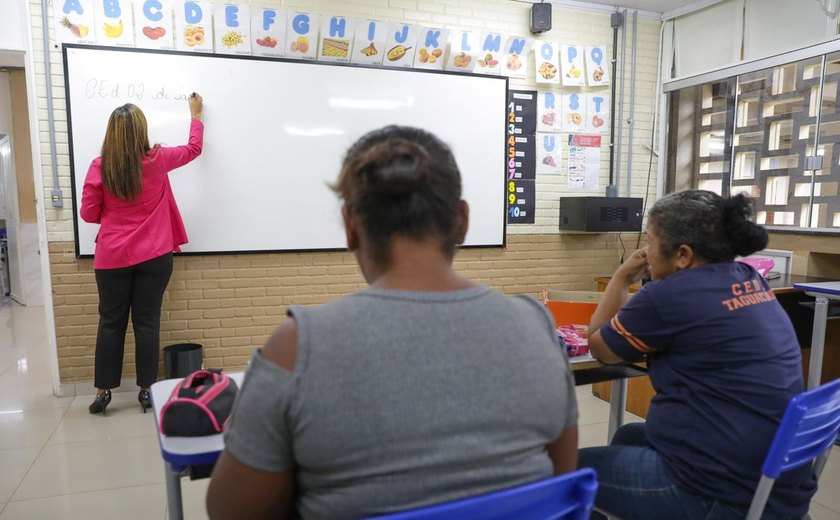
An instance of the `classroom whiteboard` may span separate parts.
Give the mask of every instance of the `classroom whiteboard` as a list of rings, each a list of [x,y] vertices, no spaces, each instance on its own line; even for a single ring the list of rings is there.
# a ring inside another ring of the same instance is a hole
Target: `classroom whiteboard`
[[[147,118],[151,143],[173,146],[187,143],[190,117],[186,96],[195,91],[204,96],[205,150],[197,160],[169,174],[190,242],[182,248],[184,252],[203,253],[346,249],[339,199],[327,185],[336,181],[345,150],[365,132],[390,124],[416,126],[431,131],[451,146],[462,175],[463,197],[470,205],[470,226],[465,246],[504,246],[506,206],[505,194],[506,172],[505,144],[507,78],[488,76],[378,68],[273,59],[68,45],[63,45],[77,256],[93,255],[98,225],[88,224],[79,217],[82,188],[89,165],[100,153],[109,114],[118,106],[129,102],[141,107]]]

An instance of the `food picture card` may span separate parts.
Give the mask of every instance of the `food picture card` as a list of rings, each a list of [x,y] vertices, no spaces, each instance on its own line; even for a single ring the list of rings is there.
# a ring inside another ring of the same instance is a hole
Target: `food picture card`
[[[182,51],[213,52],[212,3],[205,0],[190,0],[175,4],[175,48]]]
[[[538,94],[537,107],[537,119],[536,130],[542,132],[560,132],[562,129],[561,104],[561,94],[548,91],[540,91]]]
[[[381,21],[369,20],[357,20],[355,30],[355,40],[352,49],[350,61],[353,63],[373,65],[382,65],[389,24]]]
[[[149,49],[170,50],[174,49],[172,14],[172,6],[170,0],[158,0],[154,2],[134,2],[134,20],[135,40],[137,47]]]
[[[557,174],[561,173],[561,135],[553,133],[542,133],[538,132],[536,135],[536,154],[537,158],[536,169],[536,174]]]
[[[480,36],[479,43],[478,53],[474,61],[473,72],[484,74],[499,75],[501,68],[500,62],[502,46],[502,38],[501,34],[495,33],[484,33]]]
[[[585,47],[587,79],[588,86],[601,86],[610,84],[609,68],[606,58],[606,49],[602,46]]]
[[[534,48],[536,71],[536,83],[559,84],[559,55],[557,43],[540,41],[535,44]]]
[[[97,44],[102,45],[124,47],[134,47],[134,31],[132,5],[130,0],[110,0],[95,2],[94,16],[97,28]]]
[[[286,40],[284,52],[287,58],[310,60],[315,60],[317,56],[317,43],[319,15],[313,13],[296,12],[287,14]]]
[[[562,82],[564,86],[584,86],[586,80],[584,74],[584,48],[581,46],[567,45],[560,45],[560,57],[562,76]]]
[[[318,56],[319,61],[338,62],[346,63],[350,61],[350,56],[355,28],[354,20],[346,17],[325,15],[321,19],[320,42]]]
[[[571,94],[565,94],[561,96],[562,102],[562,118],[561,131],[565,132],[576,133],[583,132],[586,127],[586,96],[580,94],[575,93]]]
[[[533,44],[533,39],[512,36],[508,38],[504,45],[501,57],[501,74],[509,77],[524,78],[526,73],[525,70],[525,61]]]
[[[417,43],[418,48],[414,62],[414,68],[437,70],[443,70],[445,63],[445,53],[448,40],[448,30],[433,28],[420,27]]]
[[[450,46],[448,58],[446,64],[446,70],[465,71],[471,71],[478,51],[479,41],[479,34],[471,31],[453,31],[450,33],[449,46]]]
[[[383,61],[383,65],[395,67],[411,67],[413,63],[416,52],[416,47],[419,29],[417,25],[403,24],[395,24],[390,27],[387,38],[385,47],[386,49]]]
[[[214,33],[216,37],[215,46],[216,52],[222,54],[251,55],[251,40],[250,31],[251,27],[250,10],[248,4],[215,4],[214,19]]]
[[[283,9],[251,7],[251,46],[252,54],[256,56],[275,57],[285,57],[286,48],[284,44],[286,40],[287,14]]]
[[[54,0],[53,5],[54,23],[56,40],[60,43],[96,44],[96,30],[93,0]]]
[[[601,94],[590,94],[587,96],[586,125],[586,132],[593,133],[608,133],[610,124],[609,113],[609,96]]]

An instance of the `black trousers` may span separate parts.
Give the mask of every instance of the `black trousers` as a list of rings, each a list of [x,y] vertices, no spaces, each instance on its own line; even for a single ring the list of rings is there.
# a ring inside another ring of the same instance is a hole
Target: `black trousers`
[[[130,267],[111,269],[96,269],[95,274],[99,296],[99,312],[100,316],[95,353],[95,387],[101,389],[110,389],[120,386],[126,332],[130,313],[135,337],[136,382],[139,387],[148,387],[156,381],[159,361],[160,322],[162,299],[173,269],[172,252]]]

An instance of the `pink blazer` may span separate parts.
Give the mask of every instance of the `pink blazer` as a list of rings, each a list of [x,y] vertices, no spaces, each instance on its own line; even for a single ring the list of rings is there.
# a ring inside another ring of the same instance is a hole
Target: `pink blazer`
[[[101,171],[101,156],[94,159],[88,171],[83,188],[80,216],[87,222],[101,224],[97,235],[94,262],[94,269],[111,269],[132,266],[174,251],[180,251],[179,246],[188,242],[183,222],[173,194],[168,175],[170,171],[189,163],[202,153],[204,127],[201,121],[192,118],[188,145],[152,148],[143,162],[143,189],[139,199],[132,201],[121,200],[108,192],[103,185]]]

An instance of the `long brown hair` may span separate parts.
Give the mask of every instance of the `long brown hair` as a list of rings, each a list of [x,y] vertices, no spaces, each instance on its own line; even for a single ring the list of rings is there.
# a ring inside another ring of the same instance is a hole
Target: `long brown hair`
[[[126,104],[115,109],[110,116],[101,152],[102,161],[101,166],[103,184],[106,190],[116,197],[123,200],[134,200],[142,193],[142,163],[143,159],[150,148],[149,144],[146,118],[141,110],[133,104]]]

